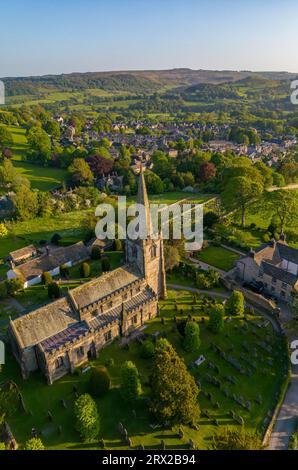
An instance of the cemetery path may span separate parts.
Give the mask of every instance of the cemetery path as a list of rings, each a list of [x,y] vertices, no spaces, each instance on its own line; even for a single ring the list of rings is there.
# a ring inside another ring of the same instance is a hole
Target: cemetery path
[[[298,405],[298,365],[292,365],[291,378],[290,384],[285,396],[284,401],[279,412],[278,416],[269,440],[269,450],[287,450],[289,443],[290,436],[297,429]],[[281,308],[280,317],[280,322],[285,328],[285,329],[290,344],[292,340],[297,339],[287,327],[287,323],[292,319],[292,311],[286,303],[280,302],[279,307]]]
[[[292,368],[291,381],[285,397],[284,401],[280,410],[275,424],[269,441],[269,450],[287,450],[289,443],[290,435],[294,432],[297,425],[298,407],[298,366],[293,366]]]
[[[167,287],[171,289],[178,290],[184,290],[200,294],[210,295],[212,297],[216,297],[229,298],[229,293],[224,291],[209,291],[191,287],[178,284],[167,283]]]

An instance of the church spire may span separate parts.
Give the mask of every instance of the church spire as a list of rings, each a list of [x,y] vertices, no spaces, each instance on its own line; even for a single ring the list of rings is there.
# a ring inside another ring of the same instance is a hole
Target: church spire
[[[151,218],[149,201],[147,191],[144,175],[143,168],[143,167],[141,163],[139,181],[138,185],[137,202],[138,204],[142,204],[145,208],[146,216],[146,222],[147,234],[148,236],[152,235],[152,223]]]

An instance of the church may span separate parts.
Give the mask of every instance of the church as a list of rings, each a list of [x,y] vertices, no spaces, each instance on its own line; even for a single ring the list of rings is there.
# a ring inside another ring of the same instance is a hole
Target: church
[[[101,350],[118,336],[127,336],[158,314],[158,299],[166,297],[166,283],[162,235],[152,237],[149,203],[143,172],[141,169],[137,198],[137,202],[145,206],[147,230],[147,239],[127,240],[125,248],[126,264],[120,267],[69,291],[66,296],[18,318],[10,322],[8,332],[10,342],[14,355],[20,366],[23,378],[28,378],[31,372],[39,370],[45,375],[48,385],[68,373],[73,373],[75,369],[100,354]]]

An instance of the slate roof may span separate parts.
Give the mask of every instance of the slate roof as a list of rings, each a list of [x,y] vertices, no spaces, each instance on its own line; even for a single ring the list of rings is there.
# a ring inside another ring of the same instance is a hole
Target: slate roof
[[[34,245],[31,245],[27,246],[9,253],[9,254],[13,261],[18,261],[18,260],[31,257],[34,253],[35,255],[37,251]]]
[[[277,247],[281,258],[292,262],[298,265],[298,249],[296,249],[287,245],[286,244],[277,242]]]
[[[21,347],[26,348],[34,345],[66,329],[70,325],[79,320],[78,316],[76,314],[72,309],[66,298],[62,298],[50,303],[49,304],[34,311],[17,318],[10,323],[11,327],[14,331],[20,343]]]
[[[125,312],[129,312],[136,308],[137,308],[155,298],[155,294],[150,287],[146,287],[145,289],[136,295],[124,302],[104,313],[98,315],[94,318],[88,321],[88,325],[93,329],[100,329],[120,318],[121,312],[124,307]]]
[[[63,247],[52,250],[49,254],[45,254],[37,258],[31,260],[15,268],[16,273],[20,272],[26,280],[30,280],[42,275],[42,273],[47,271],[51,271],[64,264],[68,262],[78,263],[89,258],[89,253],[83,242],[79,242],[75,244],[67,247]]]
[[[97,278],[78,287],[72,290],[71,293],[79,309],[83,308],[102,299],[112,293],[120,289],[128,286],[141,278],[130,266],[124,266],[106,273]]]
[[[264,273],[281,281],[289,285],[294,286],[298,280],[298,277],[292,273],[285,270],[279,267],[265,261],[264,260],[261,264],[261,268],[262,268]]]
[[[75,340],[82,336],[85,336],[89,331],[87,324],[83,321],[70,326],[64,330],[46,339],[39,344],[45,352],[49,352],[58,349],[63,346],[67,343]]]

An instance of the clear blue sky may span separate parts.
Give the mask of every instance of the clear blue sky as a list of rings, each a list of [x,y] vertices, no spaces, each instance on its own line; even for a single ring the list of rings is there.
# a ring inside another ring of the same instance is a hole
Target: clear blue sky
[[[163,69],[182,67],[211,69],[282,70],[298,72],[298,0],[21,0],[1,0],[0,55],[0,76],[17,76],[78,71],[126,70],[141,69]]]

